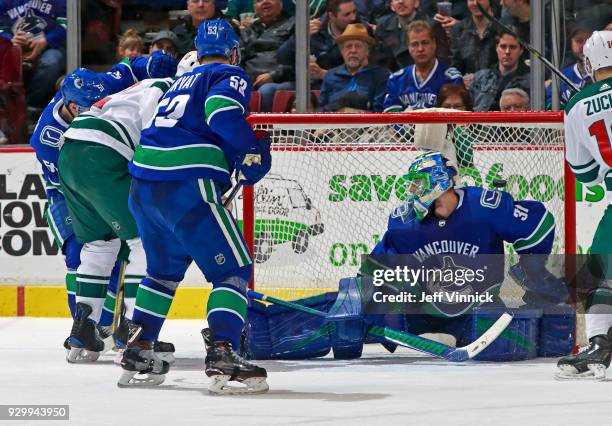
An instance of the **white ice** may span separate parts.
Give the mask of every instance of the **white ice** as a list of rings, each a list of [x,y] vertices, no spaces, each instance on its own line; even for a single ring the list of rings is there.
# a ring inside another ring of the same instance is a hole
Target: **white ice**
[[[361,359],[350,361],[336,361],[330,358],[307,361],[263,361],[259,363],[268,370],[270,390],[268,394],[237,397],[212,397],[206,392],[207,379],[203,372],[204,351],[200,333],[202,321],[167,320],[160,338],[175,343],[178,358],[162,386],[145,389],[120,389],[115,385],[121,370],[108,359],[89,365],[68,365],[62,343],[72,324],[66,319],[0,318],[0,404],[70,404],[70,421],[32,421],[31,424],[114,425],[266,425],[441,425],[612,425],[612,382],[560,382],[553,379],[556,360],[548,359],[510,363],[473,363],[453,364],[400,350],[391,355],[378,345],[369,345]]]

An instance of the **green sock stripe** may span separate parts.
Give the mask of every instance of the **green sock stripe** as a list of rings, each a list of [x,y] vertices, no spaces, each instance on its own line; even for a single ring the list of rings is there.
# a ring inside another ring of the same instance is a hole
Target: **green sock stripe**
[[[127,280],[124,284],[124,297],[127,298],[133,298],[137,297],[137,293],[139,286],[140,280],[137,281],[139,282],[127,282]]]
[[[247,304],[246,299],[237,292],[223,288],[217,288],[212,291],[207,303],[207,315],[211,313],[211,311],[220,309],[227,310],[234,312],[244,320],[246,318]]]
[[[66,288],[68,293],[74,293],[76,292],[77,284],[77,280],[76,275],[77,274],[68,272],[65,277]]]
[[[104,299],[106,296],[108,284],[101,284],[82,282],[77,279],[76,286],[76,295],[79,296],[86,297]]]
[[[116,300],[116,296],[109,292],[107,292],[104,303],[104,308],[110,312],[114,312]]]
[[[587,309],[595,305],[612,305],[612,290],[606,289],[598,289],[591,292],[588,296],[586,304]]]
[[[142,286],[138,288],[136,296],[136,308],[146,311],[149,311],[161,316],[165,317],[169,311],[172,301],[172,297],[168,296],[154,290]]]
[[[78,281],[85,282],[98,283],[102,284],[103,282],[108,283],[110,280],[110,276],[103,276],[91,275],[78,273],[76,274],[77,280]]]

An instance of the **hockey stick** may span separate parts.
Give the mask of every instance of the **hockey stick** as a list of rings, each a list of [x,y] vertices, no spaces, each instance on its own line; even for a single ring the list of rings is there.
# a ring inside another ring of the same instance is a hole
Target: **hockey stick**
[[[406,347],[440,358],[455,362],[462,362],[473,358],[481,352],[493,342],[506,328],[512,320],[512,316],[508,313],[503,313],[500,317],[489,329],[473,342],[467,346],[455,348],[405,331],[396,330],[388,327],[370,326],[367,331],[367,334],[374,337],[382,338],[392,343]],[[288,302],[250,290],[246,293],[250,298],[268,302],[320,317],[326,317],[326,313],[294,303]]]
[[[113,335],[114,335],[119,326],[124,313],[125,308],[124,299],[124,291],[125,285],[124,285],[126,269],[128,261],[122,258],[118,279],[117,286],[117,290],[115,298],[115,304],[113,314],[113,319],[111,329]]]
[[[519,37],[519,35],[512,29],[490,14],[476,1],[476,5],[482,14],[489,20],[504,29],[504,31],[513,35],[522,47],[531,53],[537,58],[542,61],[547,68],[563,81],[576,93],[580,90],[574,83],[557,68],[541,53]]]
[[[236,185],[234,186],[229,194],[223,203],[223,207],[227,208],[233,200],[241,188],[242,186],[242,182],[244,179],[244,175],[241,173],[239,173]],[[247,154],[243,162],[244,165],[260,164],[261,160],[261,156],[258,154]]]

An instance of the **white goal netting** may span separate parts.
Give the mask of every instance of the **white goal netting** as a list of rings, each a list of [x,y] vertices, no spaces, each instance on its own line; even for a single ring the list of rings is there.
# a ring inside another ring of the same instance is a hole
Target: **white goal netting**
[[[509,192],[517,199],[541,200],[554,215],[556,220],[555,253],[565,253],[564,240],[566,235],[563,134],[562,123],[558,120],[538,121],[536,114],[513,117],[514,122],[508,119],[508,114],[471,114],[409,113],[394,116],[395,122],[376,124],[376,115],[346,116],[335,116],[331,125],[320,115],[275,118],[259,115],[254,128],[268,130],[272,135],[273,166],[271,171],[254,189],[254,207],[245,206],[246,218],[251,213],[254,219],[255,287],[273,291],[276,296],[293,299],[325,291],[336,290],[340,278],[355,275],[360,265],[361,255],[369,253],[384,234],[390,212],[405,199],[404,177],[411,162],[419,152],[414,143],[415,121],[442,122],[447,125],[449,141],[455,149],[463,185],[475,185],[490,188],[497,187]],[[512,256],[512,246],[506,246],[507,253]]]

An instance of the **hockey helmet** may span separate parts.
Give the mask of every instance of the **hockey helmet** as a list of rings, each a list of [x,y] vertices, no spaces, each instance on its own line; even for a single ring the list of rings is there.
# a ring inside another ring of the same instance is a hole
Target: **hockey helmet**
[[[594,31],[590,37],[585,43],[583,49],[585,68],[590,77],[594,80],[594,71],[607,67],[612,67],[612,31]]]
[[[220,19],[215,20],[206,20],[199,26],[197,34],[195,38],[195,44],[197,51],[198,59],[210,55],[217,55],[224,56],[229,60],[232,65],[238,65],[240,62],[240,55],[239,40],[231,25],[227,21]]]
[[[94,72],[85,68],[79,68],[65,78],[62,84],[60,91],[65,104],[73,103],[77,105],[77,109],[79,113],[89,108],[95,103],[109,95],[109,91],[103,80]]]
[[[177,68],[176,77],[179,77],[186,73],[191,72],[195,67],[199,66],[198,55],[197,51],[191,51],[186,53],[183,57],[179,63]]]
[[[417,219],[422,221],[429,212],[430,208],[439,197],[446,191],[454,186],[453,178],[457,173],[453,167],[446,166],[448,161],[440,152],[434,151],[429,151],[422,154],[418,155],[414,162],[410,165],[407,176],[406,187],[408,202],[412,204]]]

